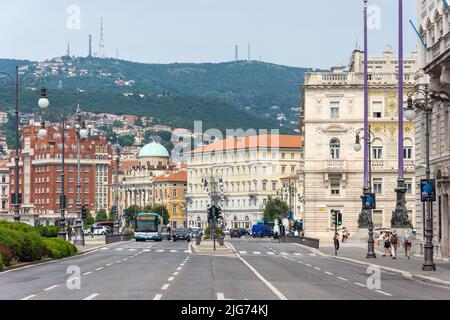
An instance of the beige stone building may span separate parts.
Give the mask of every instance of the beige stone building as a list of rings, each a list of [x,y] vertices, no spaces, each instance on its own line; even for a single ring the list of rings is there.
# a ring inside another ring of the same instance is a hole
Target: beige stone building
[[[443,1],[427,0],[417,0],[417,14],[418,28],[422,41],[418,40],[418,71],[416,75],[416,83],[423,89],[423,84],[428,84],[430,92],[450,94],[450,14]],[[435,247],[434,253],[437,258],[450,259],[450,204],[449,200],[450,186],[450,120],[449,116],[450,108],[449,103],[433,101],[431,105],[433,110],[431,116],[431,146],[430,150],[431,172],[431,178],[437,181],[437,202],[433,204],[433,240]],[[416,178],[418,182],[426,177],[425,168],[425,116],[424,112],[417,112],[415,118],[417,171]],[[425,216],[420,198],[419,185],[417,184],[416,214],[417,228],[417,243],[422,251],[425,240]]]
[[[302,105],[301,125],[304,133],[305,153],[304,175],[305,181],[305,210],[304,225],[307,236],[316,237],[326,241],[331,241],[333,232],[331,217],[331,209],[341,210],[343,214],[343,222],[353,236],[358,230],[358,218],[361,211],[361,197],[363,184],[364,152],[357,152],[353,149],[357,130],[364,127],[363,52],[356,49],[352,54],[349,67],[333,67],[330,72],[318,72],[306,74],[302,92]],[[398,101],[397,60],[388,45],[382,57],[371,58],[368,62],[369,68],[369,121],[374,135],[371,153],[372,161],[372,187],[377,196],[377,209],[372,212],[376,228],[390,227],[391,216],[396,204],[397,167]],[[414,225],[414,188],[415,184],[414,145],[414,125],[405,124],[405,175],[408,192],[406,197],[409,214]],[[405,59],[405,93],[414,86],[413,70],[416,58],[415,54]]]
[[[207,207],[211,202],[208,192],[204,189],[202,182],[204,176],[213,174],[222,178],[223,186],[223,200],[221,204],[227,228],[251,228],[262,216],[265,205],[270,197],[277,197],[282,188],[281,178],[302,173],[302,140],[301,136],[275,135],[261,135],[255,136],[238,138],[234,137],[212,143],[194,150],[188,163],[188,184],[187,188],[188,222],[189,227],[199,227],[203,229],[207,227]]]

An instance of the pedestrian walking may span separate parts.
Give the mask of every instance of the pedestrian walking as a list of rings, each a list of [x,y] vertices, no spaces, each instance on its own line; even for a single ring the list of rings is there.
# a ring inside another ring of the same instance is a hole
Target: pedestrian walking
[[[396,259],[398,246],[398,236],[396,230],[394,230],[391,235],[390,237],[391,249],[393,259]]]
[[[386,256],[388,253],[392,258],[391,248],[390,237],[389,232],[385,232],[383,236],[384,246],[384,252],[383,257],[387,257]]]
[[[411,236],[408,231],[406,231],[403,237],[403,244],[405,251],[405,257],[406,259],[410,259],[411,248],[412,244]]]
[[[91,234],[91,238],[95,237],[94,236],[94,227],[95,226],[91,225],[90,230]]]
[[[340,248],[339,238],[339,234],[337,233],[335,233],[334,240],[335,254],[337,257],[338,251]]]

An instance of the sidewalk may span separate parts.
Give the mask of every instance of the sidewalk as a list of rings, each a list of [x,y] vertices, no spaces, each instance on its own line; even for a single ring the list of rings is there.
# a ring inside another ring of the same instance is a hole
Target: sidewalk
[[[213,241],[207,240],[202,240],[200,246],[195,245],[195,241],[190,243],[190,247],[192,248],[192,252],[199,255],[204,255],[225,256],[233,256],[234,252],[229,245],[227,241],[225,241],[224,246],[220,246],[217,240],[216,243],[216,250],[214,250],[214,246]]]
[[[78,254],[91,251],[97,249],[97,248],[105,246],[105,237],[103,236],[96,236],[92,238],[89,236],[85,236],[85,246],[82,246],[76,245],[78,251],[77,252]]]
[[[427,281],[447,286],[450,286],[450,263],[437,260],[434,261],[437,268],[437,272],[428,272],[422,271],[422,266],[424,261],[423,257],[414,256],[414,252],[412,252],[411,259],[405,259],[403,247],[398,249],[397,259],[393,260],[391,256],[383,257],[383,246],[375,246],[376,259],[366,259],[367,249],[367,243],[345,243],[341,245],[337,258],[335,255],[333,244],[321,244],[320,250],[311,249],[322,255],[325,255],[335,259],[348,261],[365,265],[376,265],[387,271],[418,279],[423,281]]]

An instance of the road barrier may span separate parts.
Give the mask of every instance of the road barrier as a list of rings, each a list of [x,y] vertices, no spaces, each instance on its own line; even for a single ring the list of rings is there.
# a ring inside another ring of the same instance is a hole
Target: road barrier
[[[129,241],[133,239],[134,237],[134,235],[124,235],[120,234],[118,235],[106,235],[105,240],[105,244],[115,243],[118,242]]]
[[[319,249],[320,241],[319,239],[309,238],[305,237],[291,236],[284,236],[280,238],[280,242],[283,243],[297,243],[310,247],[314,248]]]

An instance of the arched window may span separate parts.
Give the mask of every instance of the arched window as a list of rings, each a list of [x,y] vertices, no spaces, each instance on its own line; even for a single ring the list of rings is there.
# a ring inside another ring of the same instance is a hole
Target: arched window
[[[378,160],[383,159],[383,143],[381,139],[375,139],[372,145],[372,157],[374,160]]]
[[[337,160],[335,159],[340,159],[340,149],[341,145],[340,144],[340,140],[336,138],[333,138],[330,142],[330,149],[331,159]]]
[[[407,160],[413,159],[413,143],[411,139],[408,138],[404,140],[404,159],[409,159]]]

